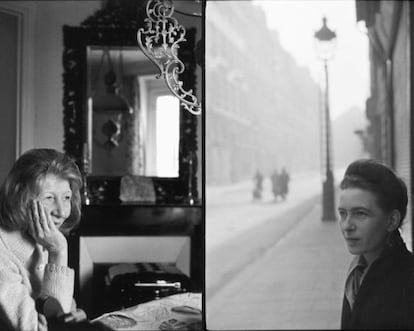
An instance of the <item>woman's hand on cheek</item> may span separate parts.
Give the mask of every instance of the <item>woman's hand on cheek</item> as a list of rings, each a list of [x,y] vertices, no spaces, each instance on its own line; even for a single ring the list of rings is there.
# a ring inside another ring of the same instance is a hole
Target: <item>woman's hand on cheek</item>
[[[37,242],[50,252],[54,253],[67,252],[67,241],[65,237],[59,230],[55,225],[52,220],[50,213],[48,212],[40,201],[34,200],[31,206],[31,221],[29,221],[29,231],[35,240]]]

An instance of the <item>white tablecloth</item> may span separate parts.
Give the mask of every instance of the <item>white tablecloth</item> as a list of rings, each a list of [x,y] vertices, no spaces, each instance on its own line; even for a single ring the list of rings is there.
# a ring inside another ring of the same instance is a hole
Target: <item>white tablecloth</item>
[[[104,314],[91,322],[103,325],[110,330],[124,331],[141,330],[201,330],[202,326],[202,316],[201,312],[202,306],[202,298],[201,293],[183,293],[166,297],[156,300],[140,304],[126,309]]]

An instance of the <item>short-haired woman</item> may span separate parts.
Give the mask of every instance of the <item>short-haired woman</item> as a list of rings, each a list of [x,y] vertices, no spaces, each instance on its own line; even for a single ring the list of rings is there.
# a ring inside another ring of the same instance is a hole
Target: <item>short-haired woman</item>
[[[80,192],[82,184],[80,171],[72,159],[60,152],[50,149],[34,149],[26,152],[17,160],[0,188],[0,330],[21,330],[25,331],[48,330],[47,318],[36,310],[36,304],[40,298],[52,297],[60,305],[64,316],[69,320],[76,315],[73,298],[74,282],[74,270],[68,267],[68,246],[65,236],[80,220],[81,207]]]
[[[343,301],[341,324],[341,329],[414,329],[414,257],[407,249],[400,235],[400,228],[407,211],[407,188],[403,181],[388,167],[374,160],[365,159],[353,162],[347,168],[340,187],[338,211],[340,216],[340,228],[350,253],[356,255],[351,264],[345,286],[345,293]]]

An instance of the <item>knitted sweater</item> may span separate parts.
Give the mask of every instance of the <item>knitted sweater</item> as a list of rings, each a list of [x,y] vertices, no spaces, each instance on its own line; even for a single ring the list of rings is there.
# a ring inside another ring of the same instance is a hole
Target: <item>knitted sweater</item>
[[[35,300],[40,296],[46,295],[55,297],[61,304],[65,313],[71,311],[74,283],[74,271],[68,267],[48,264],[48,252],[43,247],[35,243],[19,231],[8,232],[0,227],[0,330],[39,331],[48,329],[45,316],[37,312],[35,306]]]

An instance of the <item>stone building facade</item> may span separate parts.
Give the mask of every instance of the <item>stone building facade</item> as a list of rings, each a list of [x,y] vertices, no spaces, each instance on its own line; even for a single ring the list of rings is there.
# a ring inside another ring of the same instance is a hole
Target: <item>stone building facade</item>
[[[413,139],[414,135],[413,108],[412,98],[413,94],[413,29],[412,24],[414,7],[412,1],[366,1],[356,0],[357,20],[365,22],[370,45],[371,97],[366,101],[366,112],[369,123],[366,134],[366,145],[372,157],[390,165],[404,180],[407,184],[410,198],[409,211],[407,215],[406,228],[411,228],[412,221],[413,161]]]
[[[320,90],[307,69],[298,66],[293,58],[282,48],[276,31],[269,30],[263,10],[248,1],[212,1],[207,3],[206,14],[206,110],[205,151],[206,185],[233,183],[251,178],[257,169],[267,176],[275,169],[285,168],[292,172],[315,170],[320,169]]]

